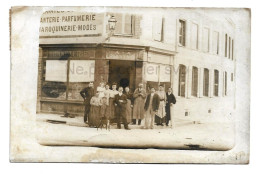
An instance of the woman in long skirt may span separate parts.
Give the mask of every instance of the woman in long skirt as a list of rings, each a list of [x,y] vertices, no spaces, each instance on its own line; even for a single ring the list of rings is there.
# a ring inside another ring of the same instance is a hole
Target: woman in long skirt
[[[132,115],[133,99],[133,94],[130,92],[129,87],[126,87],[125,90],[125,94],[127,97],[126,111],[126,115],[127,123],[130,123],[132,120]]]
[[[162,125],[163,127],[163,124],[164,118],[166,114],[165,110],[166,94],[164,90],[164,88],[161,84],[159,87],[159,91],[157,91],[158,96],[159,94],[160,99],[160,103],[156,119],[155,121],[157,125]]]
[[[115,108],[114,101],[115,95],[119,93],[116,89],[117,85],[114,83],[112,86],[112,90],[110,92],[109,104],[110,108],[110,119],[111,123],[113,123],[117,121],[116,119],[115,112]]]
[[[96,95],[92,97],[90,101],[91,107],[90,112],[89,121],[88,123],[90,127],[97,127],[100,122],[100,110],[101,102],[99,97],[99,93],[96,93]]]
[[[106,114],[106,118],[110,119],[110,114],[111,116],[110,111],[110,107],[111,109],[110,105],[113,104],[109,102],[110,94],[111,92],[109,84],[107,84],[106,83],[104,92],[104,96],[106,99],[106,104],[107,106],[105,116]]]

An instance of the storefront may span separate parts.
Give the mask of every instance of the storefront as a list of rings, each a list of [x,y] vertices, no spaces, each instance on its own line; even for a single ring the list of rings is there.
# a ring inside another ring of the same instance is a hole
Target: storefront
[[[111,84],[115,82],[119,86],[129,86],[132,93],[141,81],[148,92],[151,85],[157,89],[159,84],[163,84],[166,89],[172,86],[173,74],[172,75],[174,53],[166,50],[158,49],[136,42],[135,44],[127,44],[127,42],[132,43],[131,40],[139,37],[140,25],[141,16],[127,15],[117,15],[117,26],[123,31],[115,29],[114,39],[118,39],[126,36],[124,43],[120,44],[108,41],[107,37],[108,29],[107,19],[109,14],[103,13],[60,12],[47,12],[41,17],[40,38],[40,45],[38,75],[38,85],[37,112],[58,113],[71,113],[81,115],[84,113],[83,99],[80,95],[80,91],[87,86],[89,82],[94,82],[94,90],[102,82]],[[119,20],[124,18],[125,26]],[[125,31],[121,35],[116,34],[119,32]],[[126,29],[131,29],[126,35]]]
[[[39,105],[38,112],[57,113],[65,113],[65,112],[82,115],[84,111],[83,100],[80,95],[80,91],[87,86],[89,82],[94,82],[94,90],[98,86],[100,82],[107,82],[111,84],[115,82],[119,86],[129,86],[132,92],[133,92],[140,82],[144,83],[147,90],[152,86],[157,89],[159,84],[164,84],[166,89],[171,86],[171,81],[172,77],[171,70],[172,56],[164,56],[163,61],[157,54],[155,55],[146,48],[138,46],[139,47],[131,47],[100,44],[88,45],[40,45],[38,92],[38,101]]]

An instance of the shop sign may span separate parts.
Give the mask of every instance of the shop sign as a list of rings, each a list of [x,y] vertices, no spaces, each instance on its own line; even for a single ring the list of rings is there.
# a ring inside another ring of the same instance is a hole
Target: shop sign
[[[101,35],[103,30],[103,18],[104,14],[100,13],[75,12],[65,11],[46,11],[41,17],[40,22],[40,26],[39,30],[40,38],[44,38],[67,37],[71,37],[92,36]]]

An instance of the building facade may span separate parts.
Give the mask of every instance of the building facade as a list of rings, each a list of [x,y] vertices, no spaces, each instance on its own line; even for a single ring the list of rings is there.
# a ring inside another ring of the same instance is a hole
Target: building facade
[[[172,8],[151,10],[145,8],[137,10],[116,8],[105,13],[65,12],[49,11],[42,15],[41,20],[40,34],[39,57],[37,112],[58,113],[66,112],[83,115],[84,111],[83,100],[80,95],[80,90],[87,86],[88,82],[93,81],[95,89],[102,82],[116,83],[124,87],[129,86],[132,92],[141,81],[147,90],[152,86],[157,89],[159,84],[163,84],[165,88],[172,87],[177,100],[174,110],[174,117],[181,119],[187,119],[192,121],[230,117],[235,109],[235,34],[235,26],[230,19],[220,19],[203,11],[199,11],[188,9],[176,9]],[[115,30],[111,35],[107,21],[113,15],[117,21]]]

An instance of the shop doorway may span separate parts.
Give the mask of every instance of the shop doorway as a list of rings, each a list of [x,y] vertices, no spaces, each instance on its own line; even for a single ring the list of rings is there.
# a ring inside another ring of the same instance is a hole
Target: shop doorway
[[[113,82],[117,83],[117,87],[121,86],[124,88],[128,86],[129,86],[131,91],[133,92],[135,88],[135,80],[136,74],[135,61],[114,60],[110,60],[109,63],[109,76],[108,80],[110,84],[115,83]]]

